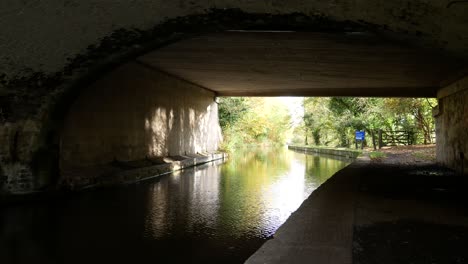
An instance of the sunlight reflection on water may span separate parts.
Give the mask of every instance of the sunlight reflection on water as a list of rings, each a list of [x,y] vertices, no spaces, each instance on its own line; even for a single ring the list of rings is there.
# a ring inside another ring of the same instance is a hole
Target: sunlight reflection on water
[[[226,164],[211,163],[204,166],[186,170],[179,176],[173,175],[163,179],[152,186],[152,191],[148,193],[148,199],[151,201],[146,220],[146,234],[158,239],[171,235],[180,230],[191,233],[203,233],[209,236],[237,236],[267,238],[273,235],[277,229],[301,204],[317,187],[337,171],[345,166],[348,162],[325,157],[312,156],[283,149],[258,149],[256,150],[246,150],[233,154]],[[178,222],[183,222],[183,226],[173,225]]]

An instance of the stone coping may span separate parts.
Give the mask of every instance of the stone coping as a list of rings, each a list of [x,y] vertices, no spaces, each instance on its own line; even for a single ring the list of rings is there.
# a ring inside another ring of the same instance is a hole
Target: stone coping
[[[186,156],[181,156],[185,159],[177,160],[164,159],[168,163],[164,164],[132,169],[119,172],[115,174],[110,177],[106,177],[102,180],[103,185],[107,185],[115,183],[131,183],[145,180],[157,177],[177,171],[182,169],[199,165],[213,161],[227,158],[227,154],[223,153],[215,153],[211,154],[200,155]]]
[[[124,184],[129,184],[154,178],[177,171],[183,169],[199,165],[213,161],[227,158],[227,153],[204,153],[202,154],[198,154],[179,156],[177,158],[165,157],[164,159],[164,163],[149,166],[133,167],[115,171],[93,179],[91,183],[86,177],[76,182],[72,182],[72,184],[66,184],[64,185],[75,190],[86,189],[102,186],[108,186]]]
[[[342,149],[334,148],[313,147],[305,146],[297,146],[289,145],[288,148],[289,149],[300,151],[303,151],[307,153],[326,154],[326,155],[341,156],[349,158],[356,158],[363,153],[359,150]]]

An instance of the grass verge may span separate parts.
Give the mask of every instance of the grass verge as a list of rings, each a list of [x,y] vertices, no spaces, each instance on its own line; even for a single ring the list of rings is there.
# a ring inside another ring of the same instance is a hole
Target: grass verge
[[[371,160],[381,160],[385,158],[386,156],[386,154],[382,152],[376,151],[374,151],[369,153],[369,156]]]

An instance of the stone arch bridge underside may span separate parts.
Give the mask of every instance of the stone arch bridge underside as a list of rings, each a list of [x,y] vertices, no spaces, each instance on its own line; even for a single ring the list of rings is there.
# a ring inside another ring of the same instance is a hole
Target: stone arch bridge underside
[[[127,1],[53,1],[5,1],[0,7],[0,20],[4,26],[0,40],[0,187],[4,193],[22,193],[55,187],[62,177],[64,164],[93,166],[106,164],[116,160],[125,162],[150,156],[177,155],[194,152],[215,150],[220,138],[214,96],[360,96],[438,97],[441,103],[434,113],[437,118],[439,140],[438,157],[440,162],[454,168],[467,163],[464,153],[468,150],[466,128],[468,121],[466,106],[467,95],[466,64],[468,53],[468,5],[461,1],[335,1],[331,2],[299,1]],[[129,127],[133,129],[107,140],[105,135]],[[81,154],[97,150],[102,153],[91,159]],[[119,107],[116,101],[125,102],[126,107]],[[115,118],[121,114],[126,120]],[[80,130],[82,134],[71,133]],[[77,164],[72,160],[82,160]]]

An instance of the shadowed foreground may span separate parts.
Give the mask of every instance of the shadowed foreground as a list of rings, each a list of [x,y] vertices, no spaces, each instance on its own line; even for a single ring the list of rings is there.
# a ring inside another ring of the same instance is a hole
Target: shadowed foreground
[[[468,254],[464,248],[468,240],[468,210],[463,188],[466,184],[463,178],[448,170],[427,163],[423,166],[396,164],[372,163],[367,158],[360,158],[354,163],[336,174],[311,195],[277,232],[272,240],[265,243],[246,263],[389,263],[467,263]]]

